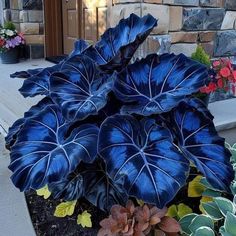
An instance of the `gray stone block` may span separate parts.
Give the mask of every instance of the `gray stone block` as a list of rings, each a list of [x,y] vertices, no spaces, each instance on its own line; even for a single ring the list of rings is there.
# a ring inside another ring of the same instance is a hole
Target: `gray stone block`
[[[19,16],[19,10],[11,10],[11,21],[14,22],[19,22],[20,21]]]
[[[223,7],[224,5],[224,0],[200,0],[200,5],[204,7]]]
[[[226,56],[235,56],[236,54],[236,30],[230,30],[226,31],[218,32],[215,40],[214,47],[214,55],[215,57]]]
[[[226,9],[232,10],[236,10],[236,0],[224,0],[226,1],[225,4]]]
[[[184,17],[183,22],[183,29],[188,31],[205,30],[220,30],[225,14],[225,10],[222,8],[185,8],[183,13]]]
[[[199,4],[199,0],[164,0],[163,3],[165,4],[178,5],[193,6],[198,6]]]
[[[4,21],[10,21],[11,19],[11,11],[9,9],[5,9],[3,12],[3,17]]]
[[[28,12],[24,10],[20,11],[20,22],[24,22],[22,23],[28,22]]]
[[[29,22],[43,22],[43,11],[39,10],[29,10],[28,12],[28,16]]]
[[[44,45],[40,44],[35,44],[33,45],[34,44],[30,45],[30,55],[31,59],[35,59],[44,58]]]

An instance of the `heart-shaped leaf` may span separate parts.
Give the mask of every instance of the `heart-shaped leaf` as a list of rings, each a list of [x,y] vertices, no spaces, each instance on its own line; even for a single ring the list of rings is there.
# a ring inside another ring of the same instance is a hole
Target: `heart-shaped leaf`
[[[215,236],[214,230],[209,227],[203,226],[201,227],[200,227],[196,230],[194,234],[190,235],[193,236],[204,236],[202,235],[207,236]]]
[[[65,118],[70,121],[77,120],[81,120],[86,118],[87,116],[96,114],[106,105],[107,99],[107,94],[111,91],[112,85],[112,81],[107,81],[107,75],[101,75],[97,69],[95,63],[90,59],[86,56],[81,55],[72,58],[67,64],[63,66],[66,70],[63,71],[63,73],[55,73],[51,76],[50,81],[50,94],[55,103],[59,105]],[[73,63],[75,60],[77,64]]]
[[[157,20],[149,14],[141,18],[136,15],[132,13],[129,18],[121,20],[118,25],[114,28],[109,28],[101,37],[100,41],[97,42],[94,47],[92,46],[85,50],[84,54],[88,56],[94,60],[99,64],[101,69],[105,71],[112,72],[115,70],[121,70],[127,65],[137,49],[139,45],[143,43],[152,30],[157,24]]]
[[[51,99],[46,97],[47,98],[42,99],[37,105],[33,106],[24,114],[24,118],[18,119],[9,129],[8,134],[5,139],[6,143],[6,147],[10,150],[15,141],[18,133],[22,127],[26,120],[27,120],[33,116],[40,112],[46,107],[49,105],[53,105],[54,104],[52,100]]]
[[[184,234],[190,235],[191,233],[190,228],[189,230],[189,226],[192,222],[198,215],[194,213],[190,213],[192,214],[189,214],[180,219],[179,222],[181,226],[181,232],[186,233]]]
[[[51,106],[47,106],[44,110],[25,122],[25,123],[18,135],[17,140],[10,153],[11,161],[9,168],[13,172],[12,179],[13,183],[22,191],[30,189],[38,189],[52,182],[56,182],[63,179],[78,166],[81,160],[88,163],[93,161],[97,153],[97,144],[98,128],[93,125],[84,125],[72,131],[69,137],[66,138],[68,127],[57,106],[53,105]]]
[[[236,236],[236,216],[230,212],[228,212],[226,216],[226,217],[224,225],[225,231],[229,234],[233,236]]]
[[[215,129],[213,122],[209,119],[205,117],[205,115],[193,107],[189,106],[186,102],[182,102],[169,116],[172,117],[172,124],[176,132],[179,141],[179,145],[186,156],[188,158],[193,162],[198,169],[206,178],[209,183],[214,187],[221,190],[229,190],[230,183],[233,179],[233,171],[232,166],[230,163],[230,158],[231,154],[224,146],[224,139],[219,137]]]
[[[105,166],[103,162],[99,160],[95,160],[92,164],[87,164],[81,163],[74,172],[70,174],[66,179],[61,181],[61,182],[49,184],[49,188],[52,193],[52,196],[55,198],[63,199],[67,201],[71,201],[84,197],[90,202],[97,207],[102,210],[107,210],[109,211],[112,206],[116,204],[124,204],[127,202],[128,198],[124,191],[122,183],[116,183],[112,181],[106,173]]]
[[[27,77],[28,79],[24,81],[23,85],[19,90],[24,97],[32,97],[38,95],[48,95],[49,93],[49,79],[52,73],[63,70],[63,65],[67,63],[67,62],[70,58],[80,54],[85,50],[88,46],[87,42],[83,40],[79,40],[75,42],[75,47],[71,54],[63,60],[57,65],[56,65],[42,69],[37,69],[19,72],[15,72],[17,73],[11,75],[11,77]]]
[[[117,74],[114,86],[114,91],[119,99],[127,104],[122,108],[122,112],[130,114],[134,113],[146,116],[163,113],[169,111],[176,106],[182,100],[187,96],[199,90],[201,86],[203,86],[208,75],[206,67],[188,58],[182,54],[177,56],[173,54],[166,54],[159,56],[155,54],[152,54],[141,60],[136,62]]]
[[[201,227],[203,226],[208,227],[211,229],[214,229],[214,223],[212,219],[208,216],[204,215],[199,215],[194,218],[189,226],[189,228],[191,231],[193,233]]]
[[[168,130],[155,123],[153,119],[145,119],[139,122],[131,116],[126,116],[116,115],[106,119],[102,125],[100,130],[98,147],[99,153],[105,161],[107,166],[107,170],[111,178],[114,182],[124,179],[124,186],[128,194],[142,200],[147,203],[156,204],[158,208],[163,208],[176,194],[179,189],[185,184],[186,178],[186,174],[189,169],[189,162],[181,154],[172,142],[172,140]]]

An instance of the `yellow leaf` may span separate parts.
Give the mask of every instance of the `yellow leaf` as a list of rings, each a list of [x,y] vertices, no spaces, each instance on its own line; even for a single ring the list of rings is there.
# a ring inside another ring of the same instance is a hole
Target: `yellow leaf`
[[[84,213],[78,215],[77,222],[77,224],[82,226],[83,228],[87,227],[90,228],[92,227],[91,214],[86,211],[82,212]]]
[[[200,181],[202,178],[203,177],[199,175],[197,176],[190,182],[189,181],[188,190],[188,197],[201,197],[202,195],[202,194],[206,188],[200,183]]]
[[[37,195],[39,196],[43,196],[45,198],[43,199],[48,199],[50,197],[51,193],[48,189],[48,188],[47,184],[46,186],[40,189],[36,190]]]
[[[63,202],[61,203],[56,207],[55,213],[54,211],[54,216],[58,217],[62,217],[69,216],[73,215],[75,207],[77,201],[76,200],[74,201]]]
[[[145,204],[143,200],[136,199],[139,206],[143,206]]]
[[[211,202],[213,201],[213,198],[212,197],[204,196],[203,196],[200,201],[200,203],[199,208],[202,213],[205,214],[205,212],[202,206],[202,203]]]
[[[191,208],[188,206],[182,203],[180,204],[179,204],[177,208],[178,208],[178,217],[181,218],[188,214],[192,213],[193,212]]]
[[[166,216],[173,217],[177,217],[178,216],[178,212],[177,207],[176,205],[171,205],[168,209]]]

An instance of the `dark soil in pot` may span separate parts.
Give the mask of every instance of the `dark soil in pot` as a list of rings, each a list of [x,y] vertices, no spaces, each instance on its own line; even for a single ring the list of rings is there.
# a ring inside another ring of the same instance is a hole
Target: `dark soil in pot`
[[[26,198],[33,225],[37,236],[96,236],[99,229],[100,228],[99,223],[102,219],[106,218],[107,216],[106,214],[95,207],[88,202],[84,200],[78,202],[75,211],[73,215],[69,217],[61,218],[54,217],[54,213],[56,206],[61,202],[50,198],[46,200],[39,196],[33,191],[31,191],[26,193]],[[77,224],[77,218],[78,214],[81,214],[86,209],[92,216],[93,228],[83,228]]]

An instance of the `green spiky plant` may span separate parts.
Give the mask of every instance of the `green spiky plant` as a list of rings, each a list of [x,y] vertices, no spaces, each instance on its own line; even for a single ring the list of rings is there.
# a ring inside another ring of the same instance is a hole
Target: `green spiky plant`
[[[198,45],[197,49],[196,50],[192,55],[191,57],[192,59],[197,61],[209,67],[211,64],[210,56],[209,56],[201,45]]]

